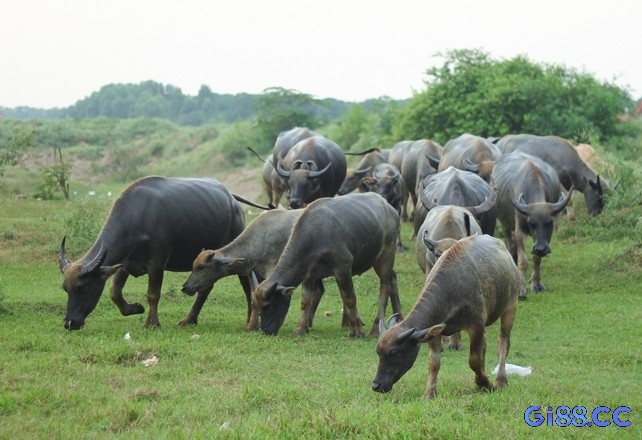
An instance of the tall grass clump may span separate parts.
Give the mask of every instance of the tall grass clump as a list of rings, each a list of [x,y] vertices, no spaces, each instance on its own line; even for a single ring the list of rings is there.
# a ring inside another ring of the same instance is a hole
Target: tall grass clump
[[[74,242],[74,248],[81,249],[88,249],[94,242],[106,218],[111,205],[111,199],[102,197],[88,196],[80,196],[71,200],[67,205],[67,209],[64,210],[62,223],[64,228],[64,233]]]

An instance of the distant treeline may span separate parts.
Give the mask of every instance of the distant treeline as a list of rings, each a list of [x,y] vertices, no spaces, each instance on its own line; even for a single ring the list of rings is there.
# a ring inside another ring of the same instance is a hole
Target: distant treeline
[[[151,80],[135,84],[111,84],[103,86],[100,90],[66,108],[42,109],[27,107],[8,108],[0,106],[0,115],[7,118],[24,119],[50,119],[107,117],[119,119],[142,118],[158,118],[167,119],[181,125],[198,126],[211,123],[231,123],[254,118],[256,114],[257,101],[262,95],[241,93],[236,95],[214,93],[207,85],[202,85],[196,96],[185,95],[180,88],[170,85],[165,85]],[[320,121],[334,121],[352,105],[351,103],[329,98],[324,100],[314,99],[307,112]],[[368,108],[368,100],[361,104]]]

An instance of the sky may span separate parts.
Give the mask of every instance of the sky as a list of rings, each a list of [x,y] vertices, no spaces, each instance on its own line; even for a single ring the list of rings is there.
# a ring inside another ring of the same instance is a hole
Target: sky
[[[27,106],[41,108],[66,107],[111,83],[137,83],[150,80],[179,87],[186,95],[195,95],[203,84],[216,93],[261,93],[268,87],[284,87],[321,99],[329,97],[351,102],[384,96],[403,100],[425,89],[426,69],[444,64],[438,53],[456,49],[480,49],[496,61],[526,55],[533,63],[554,64],[593,75],[596,79],[629,89],[633,98],[642,97],[642,2],[638,0],[544,0],[532,1],[510,0],[364,0],[180,0],[24,0],[4,2],[0,16],[0,107]]]

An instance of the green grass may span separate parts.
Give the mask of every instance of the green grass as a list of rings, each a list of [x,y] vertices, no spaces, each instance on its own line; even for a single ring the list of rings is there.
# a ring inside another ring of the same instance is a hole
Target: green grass
[[[642,217],[640,205],[625,213],[606,211],[598,222],[587,218],[581,200],[576,204],[579,220],[571,224],[562,217],[552,243],[553,253],[543,261],[543,281],[548,290],[519,303],[508,362],[534,368],[531,377],[509,376],[509,388],[492,394],[475,389],[472,372],[467,365],[467,352],[443,352],[437,399],[425,402],[422,398],[427,379],[427,349],[423,348],[414,367],[384,396],[369,389],[378,364],[374,337],[353,340],[346,338],[348,331],[340,327],[341,304],[334,280],[329,280],[312,331],[305,337],[292,336],[298,317],[298,290],[289,315],[277,338],[244,331],[245,301],[236,278],[219,281],[202,311],[198,325],[182,329],[175,324],[186,314],[193,300],[179,292],[187,274],[167,273],[159,309],[162,328],[155,330],[143,329],[144,316],[122,317],[105,293],[81,331],[66,332],[62,325],[66,302],[55,253],[78,202],[3,199],[0,219],[0,438],[298,438],[641,438],[642,378],[640,327],[642,320],[642,255],[639,230],[629,234],[619,228],[618,216]],[[523,412],[530,406],[630,406],[630,428],[529,427],[523,420]],[[409,311],[422,289],[423,276],[414,259],[409,225],[403,224],[404,243],[412,249],[398,256],[396,265],[403,310]],[[378,279],[370,272],[354,279],[361,317],[369,327],[377,309]],[[124,290],[129,301],[143,302],[147,278],[131,279]],[[496,365],[498,325],[488,328],[487,372]],[[81,238],[68,242],[68,257],[77,259],[86,249]],[[141,361],[157,355],[158,365],[145,367]],[[102,221],[104,208],[96,207],[94,216]],[[593,227],[590,237],[579,228]]]

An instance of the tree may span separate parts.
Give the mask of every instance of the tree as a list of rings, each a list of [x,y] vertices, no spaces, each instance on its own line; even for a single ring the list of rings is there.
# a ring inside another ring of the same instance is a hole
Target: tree
[[[260,152],[266,152],[271,149],[279,133],[297,126],[313,128],[317,125],[317,121],[313,113],[312,109],[315,104],[319,104],[319,101],[306,94],[294,90],[277,87],[264,89],[264,94],[258,97],[256,110],[257,118],[255,124],[260,142],[257,148]]]
[[[40,196],[46,200],[52,199],[55,192],[61,190],[66,201],[69,200],[69,185],[68,181],[71,174],[71,163],[64,160],[60,147],[56,147],[53,154],[54,164],[49,167],[43,167],[41,171],[43,175],[43,182],[40,186]]]
[[[31,131],[21,130],[11,137],[6,144],[0,147],[0,179],[4,176],[5,169],[8,167],[14,166],[18,164],[20,160],[20,152],[26,150],[34,145],[33,133]]]
[[[618,123],[617,116],[631,106],[631,98],[627,92],[612,84],[601,83],[590,75],[560,66],[535,64],[523,56],[501,61],[492,60],[485,52],[467,49],[451,51],[441,55],[445,60],[444,65],[427,69],[426,90],[415,95],[406,107],[399,112],[393,128],[396,139],[412,139],[429,138],[443,143],[466,132],[485,137],[521,132],[542,135],[557,135],[579,141],[587,141],[589,137],[596,135],[601,138],[613,134]]]

